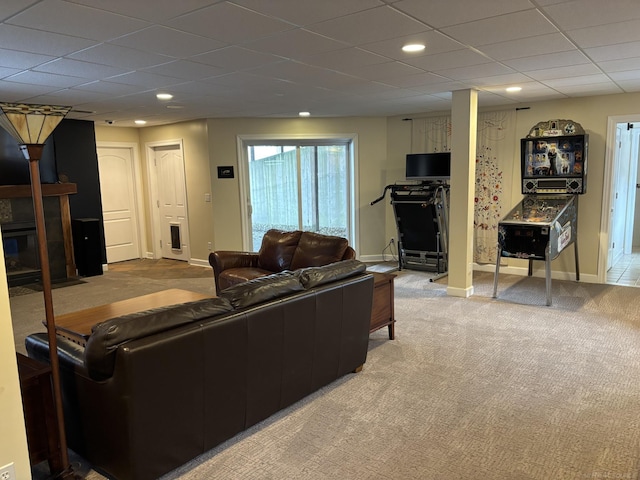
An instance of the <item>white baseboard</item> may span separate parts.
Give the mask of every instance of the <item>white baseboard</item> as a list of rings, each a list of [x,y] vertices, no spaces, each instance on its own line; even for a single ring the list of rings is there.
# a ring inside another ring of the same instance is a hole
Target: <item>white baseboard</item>
[[[212,268],[208,261],[209,260],[198,259],[192,258],[188,261],[190,265]]]

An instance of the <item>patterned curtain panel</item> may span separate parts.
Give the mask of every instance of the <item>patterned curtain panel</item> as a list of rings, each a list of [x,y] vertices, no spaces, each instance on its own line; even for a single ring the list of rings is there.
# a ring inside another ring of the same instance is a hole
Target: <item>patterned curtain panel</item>
[[[479,113],[476,152],[476,176],[474,230],[474,261],[481,264],[488,263],[495,264],[496,258],[497,230],[498,222],[510,208],[511,193],[510,189],[514,172],[518,174],[519,170],[514,170],[519,161],[515,151],[515,111],[501,111],[499,112]],[[412,142],[412,153],[431,153],[451,150],[451,116],[413,119]]]
[[[476,161],[475,211],[474,220],[474,261],[479,264],[496,262],[497,248],[496,250],[498,222],[510,210],[511,189],[514,167],[520,161],[515,154],[515,111],[499,111],[501,112],[478,113],[478,123]]]
[[[440,117],[420,118],[412,120],[412,153],[430,153],[451,151],[451,116],[442,116]]]

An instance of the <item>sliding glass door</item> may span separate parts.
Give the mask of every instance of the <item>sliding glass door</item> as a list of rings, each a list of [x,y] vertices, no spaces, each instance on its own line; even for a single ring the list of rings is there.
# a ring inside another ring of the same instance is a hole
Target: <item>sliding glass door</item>
[[[263,234],[271,228],[286,230],[303,230],[351,238],[351,221],[353,206],[351,191],[351,142],[307,142],[250,143],[246,145],[249,215],[248,226],[250,230],[253,251],[259,250]]]

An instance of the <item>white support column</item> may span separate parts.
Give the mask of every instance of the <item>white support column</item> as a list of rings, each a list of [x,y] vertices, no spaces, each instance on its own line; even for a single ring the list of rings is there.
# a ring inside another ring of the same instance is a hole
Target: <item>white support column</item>
[[[475,188],[476,142],[477,132],[477,91],[473,90],[453,91],[452,102],[452,130],[451,169],[451,187],[449,221],[448,295],[460,297],[470,297],[473,293],[473,231]]]

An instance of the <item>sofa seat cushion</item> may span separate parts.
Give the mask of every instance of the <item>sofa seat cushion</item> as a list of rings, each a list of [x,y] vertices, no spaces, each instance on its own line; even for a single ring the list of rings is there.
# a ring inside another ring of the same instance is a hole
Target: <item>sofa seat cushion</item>
[[[93,327],[84,352],[84,361],[91,378],[98,380],[109,378],[112,374],[115,362],[115,355],[119,346],[133,340],[168,330],[185,324],[230,312],[232,308],[229,302],[225,299],[217,297],[147,310],[114,318],[98,324]]]
[[[288,232],[275,229],[271,229],[264,234],[258,256],[258,266],[263,269],[272,272],[279,272],[290,269],[292,260],[302,234],[302,231],[292,231]]]
[[[291,269],[294,270],[305,267],[319,266],[337,262],[343,259],[348,246],[348,239],[335,236],[330,236],[304,231],[301,235],[291,263]]]
[[[304,288],[300,282],[297,273],[289,271],[281,272],[257,278],[228,288],[220,292],[220,296],[228,301],[236,309],[240,309],[271,300],[296,292],[304,290]]]
[[[219,289],[222,290],[238,284],[246,282],[253,279],[272,274],[273,272],[265,269],[254,267],[242,267],[240,268],[233,268],[225,270],[220,274],[218,279],[219,285]]]

